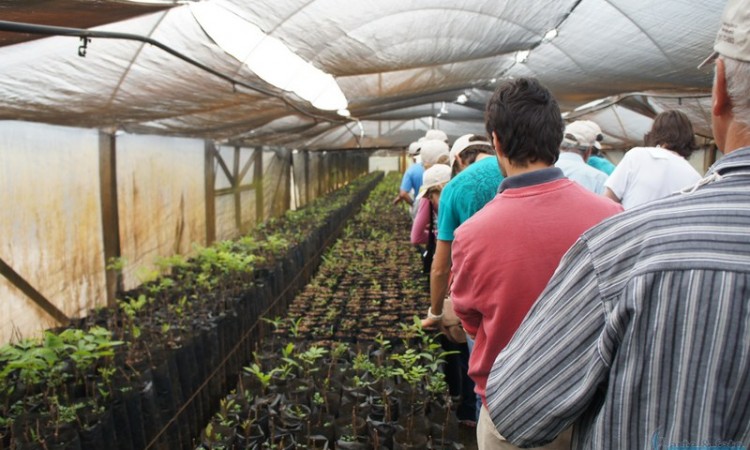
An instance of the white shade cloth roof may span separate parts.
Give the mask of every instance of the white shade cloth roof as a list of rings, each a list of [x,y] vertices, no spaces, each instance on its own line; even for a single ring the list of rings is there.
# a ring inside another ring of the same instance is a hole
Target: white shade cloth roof
[[[695,67],[710,53],[725,0],[522,0],[207,0],[260,28],[317,68],[333,76],[348,101],[349,118],[318,109],[296,95],[270,85],[215,43],[196,17],[189,2],[153,1],[3,0],[0,19],[136,34],[151,38],[211,68],[250,85],[263,87],[263,93],[227,82],[152,45],[138,41],[92,38],[84,57],[78,56],[79,38],[67,36],[39,36],[0,32],[0,120],[23,120],[106,130],[194,137],[299,148],[405,147],[431,128],[442,128],[452,140],[466,133],[484,133],[483,109],[496,84],[506,77],[534,76],[553,91],[568,119],[585,118],[598,122],[605,135],[605,145],[625,147],[639,144],[655,113],[677,107],[690,115],[698,134],[710,137],[710,69],[699,70]],[[524,62],[517,61],[518,51],[530,51]],[[544,38],[551,29],[558,33],[551,41]],[[461,93],[467,97],[463,105],[456,101]]]

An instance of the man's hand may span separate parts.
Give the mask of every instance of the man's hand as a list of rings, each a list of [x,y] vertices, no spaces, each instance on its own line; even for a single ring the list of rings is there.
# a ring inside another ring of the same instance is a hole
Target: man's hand
[[[401,190],[395,199],[393,201],[394,206],[402,201],[403,201],[412,206],[413,202],[413,201],[408,193],[402,190]]]
[[[440,327],[441,325],[440,321],[428,318],[424,318],[426,319],[422,319],[421,324],[422,328],[427,329],[436,329]]]

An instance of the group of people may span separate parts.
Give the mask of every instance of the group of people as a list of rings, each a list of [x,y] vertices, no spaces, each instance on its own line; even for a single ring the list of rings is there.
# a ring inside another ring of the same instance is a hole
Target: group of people
[[[452,393],[463,392],[459,415],[467,424],[474,416],[479,449],[541,448],[548,449],[747,449],[750,444],[750,39],[750,3],[746,0],[729,0],[710,61],[716,61],[711,111],[714,140],[724,156],[702,176],[686,161],[695,147],[693,128],[685,113],[670,110],[657,115],[643,146],[629,150],[615,168],[598,154],[603,133],[593,121],[576,121],[565,126],[556,99],[534,78],[518,78],[501,83],[485,107],[486,136],[464,135],[448,147],[446,134],[432,129],[409,152],[422,157],[420,186],[404,184],[395,202],[414,200],[412,242],[429,248],[430,304],[422,326],[442,329],[448,344],[462,349]],[[480,402],[465,392],[471,382]]]

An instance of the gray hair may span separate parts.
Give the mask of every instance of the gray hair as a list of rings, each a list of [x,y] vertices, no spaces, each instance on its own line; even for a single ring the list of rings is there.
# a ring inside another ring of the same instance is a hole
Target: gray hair
[[[721,55],[725,66],[725,73],[727,92],[732,103],[732,112],[736,121],[750,128],[750,62],[741,61]]]

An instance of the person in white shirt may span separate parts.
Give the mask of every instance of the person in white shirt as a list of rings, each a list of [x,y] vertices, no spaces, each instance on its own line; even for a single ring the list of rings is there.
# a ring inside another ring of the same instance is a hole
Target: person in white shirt
[[[607,177],[605,173],[589,166],[587,162],[597,141],[602,137],[601,130],[597,124],[589,120],[581,120],[570,123],[566,126],[563,140],[560,146],[560,155],[554,166],[559,168],[567,178],[578,183],[588,190],[597,194],[604,194],[605,184]]]
[[[605,195],[613,200],[621,203],[626,210],[670,195],[699,181],[702,175],[686,160],[696,147],[692,124],[687,116],[679,111],[666,111],[657,115],[651,129],[644,139],[647,147],[636,147],[627,152],[605,183]]]

